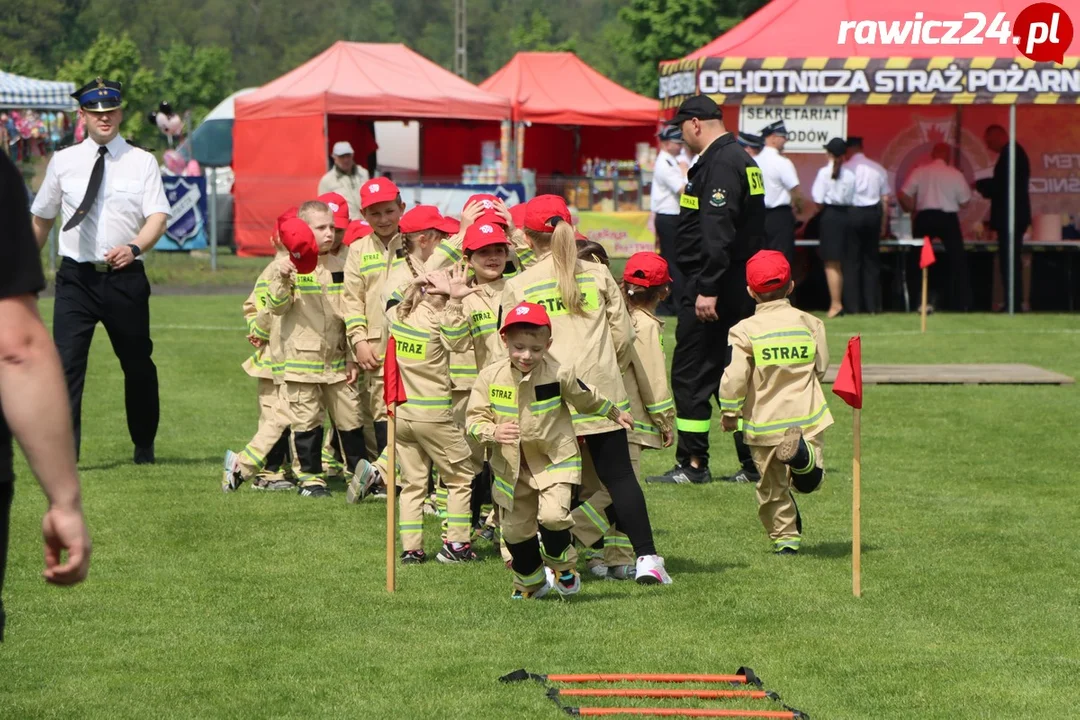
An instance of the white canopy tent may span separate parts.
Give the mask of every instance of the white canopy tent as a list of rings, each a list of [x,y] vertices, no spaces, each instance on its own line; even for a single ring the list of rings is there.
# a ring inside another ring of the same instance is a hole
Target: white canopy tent
[[[79,106],[71,95],[76,89],[75,83],[69,82],[40,80],[0,71],[0,108],[31,108],[39,110],[74,111]]]

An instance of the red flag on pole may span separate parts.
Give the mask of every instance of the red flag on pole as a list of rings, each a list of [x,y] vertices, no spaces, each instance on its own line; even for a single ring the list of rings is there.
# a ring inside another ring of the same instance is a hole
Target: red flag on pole
[[[927,268],[936,262],[936,259],[931,240],[929,236],[926,236],[921,250],[920,261],[920,268],[923,269]]]
[[[862,408],[861,342],[861,336],[855,336],[849,340],[848,346],[833,386],[833,392],[852,407],[858,409]]]
[[[384,362],[384,401],[388,409],[389,414],[393,415],[393,408],[407,401],[405,390],[401,379],[400,372],[396,358],[396,339],[391,335],[388,341]]]

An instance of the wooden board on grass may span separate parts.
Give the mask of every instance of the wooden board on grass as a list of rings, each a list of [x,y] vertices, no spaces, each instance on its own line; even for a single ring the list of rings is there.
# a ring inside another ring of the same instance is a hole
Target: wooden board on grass
[[[895,365],[864,365],[862,369],[863,384],[958,384],[981,385],[985,384],[1056,385],[1070,385],[1075,383],[1074,378],[1027,364],[934,364],[930,365],[899,364]],[[826,374],[825,383],[834,383],[840,363],[833,363]]]

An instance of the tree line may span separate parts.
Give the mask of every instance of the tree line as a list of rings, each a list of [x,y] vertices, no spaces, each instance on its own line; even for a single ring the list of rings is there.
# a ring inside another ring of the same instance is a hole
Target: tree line
[[[325,0],[319,3],[297,3],[293,0],[189,0],[183,4],[121,0],[37,0],[33,3],[17,2],[0,10],[0,69],[37,78],[69,80],[81,84],[100,74],[124,82],[127,108],[125,133],[139,142],[162,143],[146,115],[167,99],[178,112],[191,111],[194,125],[219,101],[236,89],[261,85],[312,58],[338,40],[402,43],[448,69],[454,66],[454,0]],[[656,97],[657,62],[682,56],[708,42],[765,4],[768,0],[571,0],[542,4],[520,0],[467,0],[467,78],[479,84],[521,50],[571,50],[607,77],[648,97]]]

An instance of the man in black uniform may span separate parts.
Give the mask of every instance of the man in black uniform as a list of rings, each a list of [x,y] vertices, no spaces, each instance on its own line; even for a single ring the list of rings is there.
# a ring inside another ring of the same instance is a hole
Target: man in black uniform
[[[683,483],[706,483],[713,480],[708,466],[711,399],[718,396],[719,384],[730,355],[726,337],[731,327],[753,313],[754,303],[746,291],[745,262],[761,247],[764,236],[764,186],[761,170],[723,125],[721,109],[708,96],[696,96],[685,101],[669,124],[681,128],[686,147],[700,156],[690,171],[687,185],[680,200],[681,209],[675,246],[677,264],[687,277],[687,287],[679,310],[671,377],[678,433],[677,464],[668,473],[647,479],[652,482]],[[748,450],[745,458],[754,468]],[[746,480],[756,480],[756,472]]]
[[[37,311],[37,294],[46,284],[30,221],[27,191],[19,171],[4,152],[0,152],[0,221],[5,229],[0,244],[0,437],[0,595],[3,587],[9,531],[10,510],[14,491],[12,434],[18,439],[29,464],[50,502],[41,526],[45,542],[45,581],[66,586],[80,582],[87,575],[91,546],[83,517],[67,393],[57,351]],[[0,641],[3,641],[5,616],[0,596]],[[63,550],[69,552],[66,559],[60,558]]]

